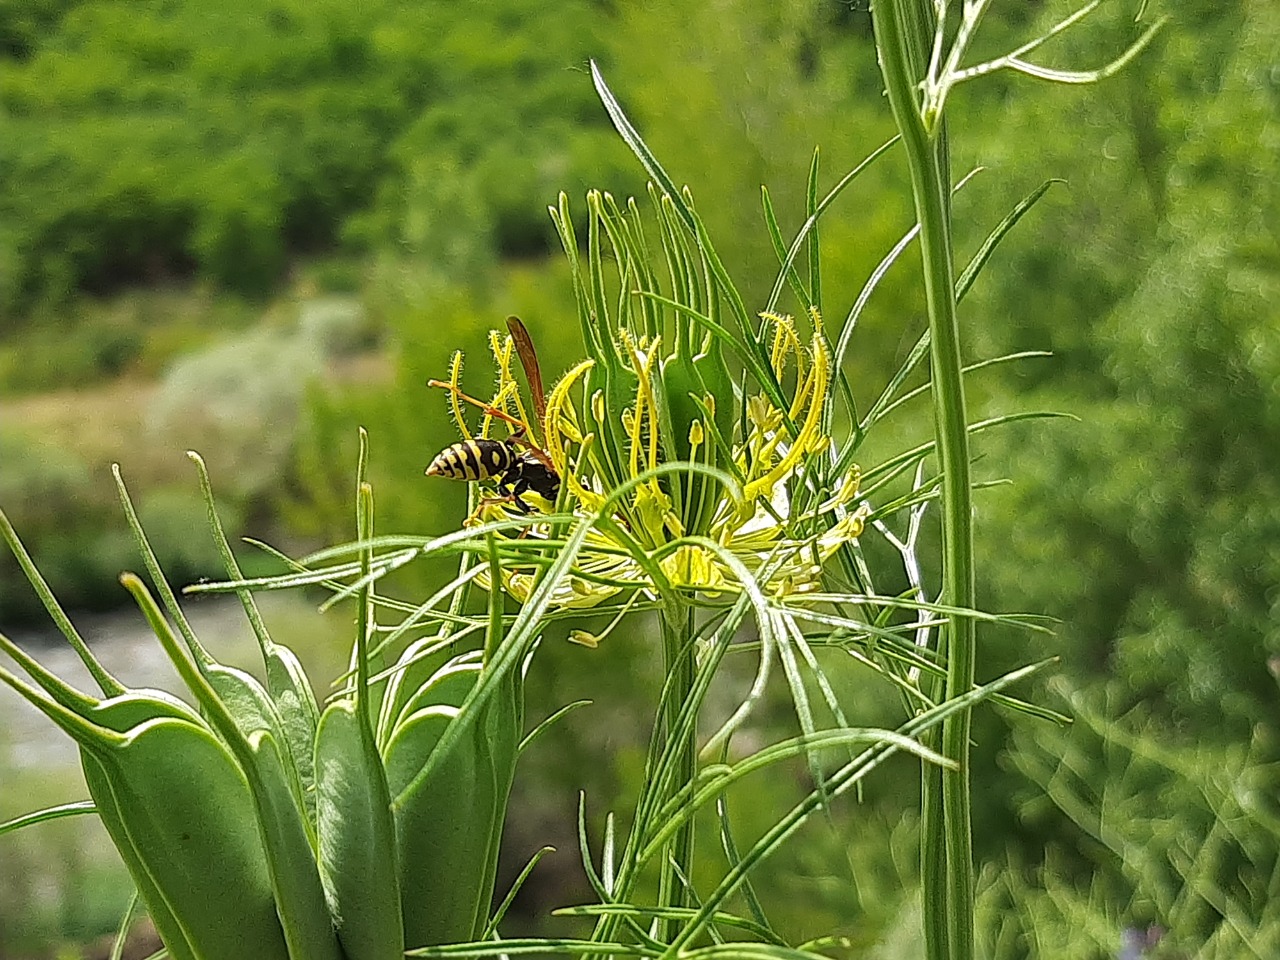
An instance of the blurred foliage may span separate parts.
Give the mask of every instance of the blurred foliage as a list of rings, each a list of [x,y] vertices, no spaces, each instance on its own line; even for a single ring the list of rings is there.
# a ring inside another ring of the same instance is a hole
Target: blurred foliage
[[[1054,350],[1054,360],[1023,366],[998,401],[1007,408],[1016,392],[1031,396],[1031,405],[1071,411],[1082,423],[1010,432],[981,448],[1017,483],[1011,495],[987,498],[980,523],[991,606],[1045,611],[1064,620],[1054,644],[1076,676],[1118,677],[1132,701],[1145,700],[1171,723],[1223,737],[1244,737],[1260,718],[1274,725],[1276,692],[1266,661],[1280,651],[1277,621],[1280,519],[1275,453],[1280,447],[1280,351],[1275,348],[1280,298],[1280,189],[1273,171],[1280,148],[1280,77],[1273,68],[1280,53],[1280,8],[1248,2],[1182,4],[1158,51],[1091,98],[1040,96],[1013,99],[999,130],[1032,129],[1054,123],[1102,129],[1097,146],[1081,152],[1065,139],[1028,140],[1018,159],[1049,171],[1072,170],[1069,214],[1054,213],[1054,230],[1012,236],[1001,264],[976,290],[975,339],[984,354],[1036,346]],[[1027,656],[1021,648],[1005,655],[1010,662]]]
[[[76,389],[123,378],[152,379],[160,375],[179,355],[204,347],[219,338],[259,322],[261,309],[233,297],[212,295],[209,291],[162,288],[151,290],[133,290],[112,299],[79,301],[72,311],[39,310],[0,337],[0,395],[15,395]]]
[[[320,375],[325,358],[322,338],[266,328],[254,331],[235,340],[184,358],[169,370],[149,411],[149,427],[154,437],[174,440],[191,449],[218,450],[222,469],[231,475],[230,492],[240,498],[264,495],[278,477],[291,450],[296,417],[306,387]]]
[[[350,358],[370,350],[371,336],[365,311],[352,299],[331,297],[300,302],[277,319],[187,352],[169,368],[156,388],[105,395],[108,403],[121,405],[118,437],[109,437],[110,411],[97,426],[81,431],[75,407],[59,393],[39,423],[7,418],[0,430],[0,504],[26,539],[50,582],[72,608],[111,609],[121,604],[123,592],[116,581],[120,571],[138,564],[128,537],[110,518],[119,511],[106,474],[107,461],[122,460],[126,475],[140,478],[145,489],[138,509],[154,532],[156,550],[177,583],[222,573],[221,560],[204,538],[192,538],[190,531],[204,529],[205,511],[191,483],[194,472],[181,451],[198,448],[214,462],[227,525],[242,530],[247,520],[270,523],[276,488],[291,462],[306,392]],[[39,617],[40,607],[9,556],[0,557],[0,606],[7,626]],[[31,398],[15,409],[32,409],[41,398]]]
[[[465,349],[467,384],[489,383],[485,331],[518,312],[537,340],[548,383],[578,358],[568,275],[548,249],[547,203],[592,184],[625,196],[642,185],[596,104],[582,64],[593,55],[667,168],[691,187],[728,264],[754,305],[763,305],[777,265],[760,217],[759,186],[766,183],[787,234],[802,222],[804,176],[818,146],[824,188],[890,136],[864,3],[738,0],[702,5],[575,3],[399,6],[387,3],[138,3],[0,2],[0,107],[11,135],[0,140],[0,390],[86,384],[116,371],[152,376],[186,348],[215,350],[170,372],[165,403],[178,426],[204,418],[219,396],[255,443],[222,456],[202,447],[235,509],[313,543],[349,540],[356,425],[370,428],[380,531],[444,532],[460,522],[466,487],[420,475],[433,454],[457,438],[442,393],[424,386]],[[982,602],[991,609],[1042,612],[1061,621],[1053,639],[983,632],[984,677],[1041,655],[1059,655],[1074,688],[1104,685],[1068,732],[987,713],[975,730],[982,769],[975,808],[993,956],[1116,956],[1127,929],[1168,928],[1159,956],[1232,956],[1226,928],[1243,917],[1257,942],[1275,945],[1274,892],[1260,879],[1274,859],[1275,832],[1260,812],[1229,809],[1223,777],[1273,790],[1280,606],[1280,394],[1280,181],[1280,7],[1265,0],[1183,0],[1151,50],[1122,74],[1086,91],[1000,77],[955,92],[955,175],[986,166],[954,200],[962,263],[1003,214],[1047,177],[1066,177],[1006,240],[962,307],[971,360],[1047,348],[1054,357],[986,371],[969,382],[975,415],[1050,408],[1079,419],[1021,424],[977,440],[979,476],[1015,482],[978,495]],[[530,690],[595,697],[607,720],[568,719],[519,807],[563,818],[581,786],[604,807],[625,785],[636,747],[626,741],[628,698],[648,696],[642,637],[582,656],[549,637]],[[105,504],[76,455],[7,421],[0,433],[0,499],[70,600],[89,604],[130,558],[97,526]],[[809,837],[781,875],[807,910],[845,918],[859,956],[915,956],[910,823],[897,828],[888,848],[836,822],[826,837]],[[228,289],[259,293],[313,254],[332,257],[296,283],[305,290],[359,291],[363,314],[318,312],[308,333],[266,332],[220,348],[210,330],[244,329],[244,303],[217,314],[182,309],[76,322],[29,306],[125,283],[197,274]],[[823,219],[824,312],[837,324],[880,258],[912,224],[905,169],[892,153],[868,171]],[[862,318],[847,367],[860,403],[872,398],[923,328],[913,248],[888,273]],[[1090,29],[1044,48],[1045,63],[1089,62],[1132,37],[1134,4],[1106,4]],[[395,376],[310,380],[312,339],[340,353],[378,344],[390,354]],[[1062,15],[1067,2],[995,4],[982,30],[993,49]],[[867,442],[868,457],[894,452],[931,430],[923,402]],[[398,588],[416,595],[445,574],[409,567]],[[182,531],[184,504],[159,499],[155,522]],[[20,616],[8,570],[0,571],[0,609]],[[874,785],[853,822],[881,817]],[[1088,830],[1106,809],[1110,843]],[[570,864],[551,883],[577,882]],[[1221,861],[1196,860],[1201,843]],[[279,410],[266,430],[252,419]]]
[[[118,507],[102,478],[95,478],[83,460],[56,445],[19,429],[0,428],[0,503],[9,517],[20,527],[47,579],[64,597],[70,608],[108,610],[121,606],[123,592],[116,580],[121,571],[137,566],[136,553],[126,532],[118,526],[104,526],[102,518]],[[139,512],[154,529],[157,554],[180,583],[221,572],[221,558],[204,540],[191,535],[205,525],[205,511],[197,493],[154,486],[139,506]],[[39,619],[43,611],[11,555],[0,556],[0,606],[6,626]],[[240,527],[243,501],[232,499],[223,508],[227,522]]]
[[[1274,728],[1261,724],[1242,742],[1169,743],[1166,723],[1144,705],[1128,708],[1123,692],[1116,698],[1115,683],[1085,693],[1057,684],[1078,720],[1073,728],[1046,733],[1022,727],[1002,759],[1027,779],[1022,817],[1039,835],[1054,834],[1063,815],[1072,823],[1072,835],[1061,836],[1043,863],[1028,863],[1016,852],[1012,869],[989,873],[983,898],[991,956],[1031,955],[1081,959],[1120,954],[1121,943],[1146,943],[1151,958],[1274,956],[1280,949],[1280,765],[1280,744]],[[1061,853],[1067,843],[1079,855],[1067,860]]]
[[[458,233],[490,222],[500,251],[546,250],[550,233],[528,198],[599,172],[601,159],[623,158],[576,67],[588,56],[599,19],[584,0],[540,8],[517,2],[485,4],[461,19],[449,5],[283,0],[266,5],[239,0],[218,4],[190,0],[126,5],[96,0],[73,5],[9,3],[0,8],[0,36],[12,56],[0,78],[0,111],[7,121],[0,156],[6,189],[0,196],[0,313],[17,318],[31,303],[195,273],[227,289],[258,295],[273,289],[291,256],[333,247],[344,234],[362,246],[398,241],[402,201],[438,178],[476,178],[484,199],[477,223],[457,222]],[[513,162],[537,154],[538,165]]]

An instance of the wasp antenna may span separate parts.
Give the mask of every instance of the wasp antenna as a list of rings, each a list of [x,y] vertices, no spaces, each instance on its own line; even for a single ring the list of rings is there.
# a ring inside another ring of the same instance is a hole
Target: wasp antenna
[[[492,405],[468,395],[453,383],[433,379],[428,381],[429,386],[445,389],[450,392],[455,410],[455,416],[460,426],[466,431],[465,425],[462,419],[460,409],[457,405],[458,401],[466,402],[480,409],[485,415],[499,419],[522,430],[526,427],[519,419]]]

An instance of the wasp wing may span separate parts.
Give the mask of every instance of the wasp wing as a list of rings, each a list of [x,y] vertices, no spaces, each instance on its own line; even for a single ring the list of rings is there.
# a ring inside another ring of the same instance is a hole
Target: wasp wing
[[[529,385],[530,392],[540,431],[545,426],[546,402],[541,372],[534,345],[527,328],[519,318],[513,315],[508,317],[507,325]]]

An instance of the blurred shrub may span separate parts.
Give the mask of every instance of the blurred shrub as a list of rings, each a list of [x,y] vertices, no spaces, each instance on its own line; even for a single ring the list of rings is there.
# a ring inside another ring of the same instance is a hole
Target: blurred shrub
[[[250,326],[262,317],[262,308],[230,296],[213,296],[207,288],[159,288],[136,290],[104,300],[81,299],[66,310],[41,309],[32,313],[22,325],[10,330],[0,340],[0,394],[24,394],[70,390],[124,377],[147,379],[157,377],[180,355],[205,346],[229,333]]]
[[[324,344],[292,330],[285,331],[264,327],[180,360],[170,369],[149,412],[149,428],[154,438],[172,446],[197,449],[230,478],[223,490],[237,500],[262,496],[279,478],[293,443],[301,401],[308,384],[321,373],[325,359]]]
[[[337,254],[329,256],[318,255],[299,265],[299,287],[306,290],[348,296],[354,296],[360,292],[365,283],[367,265],[364,258],[351,255]]]
[[[0,463],[5,467],[0,473],[0,503],[11,518],[22,517],[26,522],[43,527],[55,525],[75,510],[77,502],[81,501],[90,482],[88,467],[77,458],[63,449],[39,440],[16,425],[5,424],[0,430]]]
[[[114,609],[128,600],[116,580],[120,572],[139,566],[136,548],[121,522],[113,491],[102,477],[94,477],[85,463],[64,449],[23,430],[6,426],[0,433],[0,506],[18,531],[53,589],[70,609]],[[138,510],[151,535],[154,549],[177,583],[222,573],[221,561],[206,537],[192,537],[192,531],[203,531],[207,523],[202,503],[196,491],[156,488],[139,497]],[[0,629],[40,618],[40,603],[8,551],[0,556]],[[220,506],[227,529],[238,529],[243,519],[235,502],[227,501]]]
[[[145,333],[135,326],[105,322],[72,326],[52,320],[30,327],[22,336],[0,345],[0,392],[24,393],[40,390],[72,389],[121,375],[135,365],[144,351]]]
[[[317,345],[327,358],[348,356],[366,351],[376,344],[378,334],[359,300],[348,297],[329,296],[310,298],[298,304],[297,336],[304,342]]]
[[[95,608],[119,606],[121,590],[114,580],[128,558],[126,539],[114,533],[102,533],[98,520],[109,504],[103,502],[100,485],[93,483],[89,469],[79,458],[17,426],[6,425],[0,432],[0,506],[24,538],[52,587],[63,596],[68,606]],[[38,618],[42,609],[15,561],[6,550],[0,557],[0,607],[7,625]]]
[[[65,14],[83,0],[0,0],[0,57],[21,60],[29,56],[35,49],[40,39],[48,34]]]

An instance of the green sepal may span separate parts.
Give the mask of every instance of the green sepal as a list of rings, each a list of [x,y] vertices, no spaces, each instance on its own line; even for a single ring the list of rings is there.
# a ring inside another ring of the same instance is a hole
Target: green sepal
[[[397,798],[395,808],[399,868],[404,909],[406,943],[412,948],[473,940],[484,928],[492,898],[496,861],[523,722],[519,671],[512,670],[511,677],[482,702],[467,708],[482,711],[463,738],[456,741],[449,756],[435,756],[435,748],[448,726],[460,715],[453,703],[434,703],[423,706],[399,726],[387,749],[388,784]],[[435,692],[457,701],[465,673],[455,673],[456,682],[439,683]],[[429,775],[410,793],[403,793],[430,762]]]
[[[413,948],[471,940],[477,908],[476,899],[485,874],[480,861],[488,848],[490,799],[487,778],[480,777],[479,760],[470,737],[460,741],[450,757],[434,759],[432,773],[409,794],[402,793],[432,758],[437,743],[458,712],[454,706],[432,705],[423,708],[402,723],[387,748],[388,782],[398,799],[394,808],[399,876],[406,946]]]
[[[349,700],[337,700],[325,710],[318,725],[315,746],[316,804],[320,873],[328,906],[347,960],[401,960],[404,950],[400,895],[396,872],[396,839],[386,778],[368,726],[362,723],[355,704]]]
[[[714,398],[714,419],[716,428],[721,436],[726,438],[734,436],[736,420],[735,386],[723,354],[722,344],[716,336],[708,336],[703,351],[694,356],[693,365],[702,384],[705,395]],[[713,460],[711,465],[716,465],[718,460]]]
[[[273,643],[265,643],[263,651],[267,688],[279,718],[282,743],[296,773],[308,822],[315,824],[314,743],[320,714],[311,685],[296,654],[288,647]]]
[[[401,720],[408,716],[405,708],[409,700],[416,697],[425,684],[430,682],[442,666],[442,658],[446,656],[448,639],[438,634],[417,639],[406,646],[392,669],[380,706],[378,726],[378,740],[380,747],[384,748]],[[453,662],[455,658],[446,661]]]
[[[314,837],[314,820],[310,818],[314,808],[314,798],[309,809],[304,798],[304,787],[297,765],[297,758],[290,749],[284,721],[268,691],[250,674],[237,668],[213,662],[205,665],[203,675],[230,717],[247,745],[251,745],[253,738],[263,733],[269,733],[282,765],[281,769],[298,810],[308,810],[307,831],[309,837]],[[235,744],[227,744],[234,753],[242,749]],[[314,761],[308,757],[308,768]],[[309,743],[308,752],[313,748]]]
[[[409,696],[400,712],[392,732],[392,738],[402,723],[423,708],[435,705],[446,705],[456,708],[461,706],[466,696],[474,686],[482,667],[480,660],[480,651],[474,651],[452,659],[436,671]],[[391,787],[392,796],[398,795],[398,789]]]
[[[204,651],[192,633],[188,635],[189,658],[146,589],[137,578],[126,574],[121,581],[130,590],[177,670],[199,702],[209,722],[246,779],[253,806],[255,823],[285,938],[294,959],[338,960],[339,953],[314,852],[315,828],[306,817],[303,790],[293,757],[279,748],[284,739],[283,724],[272,698],[253,676],[237,668],[218,663]]]
[[[662,360],[660,382],[654,384],[655,395],[659,397],[660,432],[665,462],[696,461],[712,467],[721,466],[720,447],[713,441],[713,431],[706,423],[708,407],[714,407],[715,430],[723,436],[731,436],[733,428],[733,385],[716,338],[708,338],[705,352],[689,357],[674,354]],[[716,484],[715,480],[700,472],[671,477],[673,500],[681,516],[685,533],[695,535],[706,534],[717,497],[707,495]],[[695,451],[689,439],[695,423],[702,424],[703,439]]]
[[[722,447],[715,438],[733,436],[735,421],[734,385],[725,362],[720,342],[713,335],[707,339],[704,351],[694,356],[692,365],[703,392],[687,397],[695,409],[690,420],[703,420],[704,438],[697,454],[697,460],[713,468],[729,466]],[[717,480],[700,472],[689,477],[690,498],[685,508],[685,533],[697,535],[709,535],[711,522],[720,499]],[[706,405],[713,405],[713,423],[706,424]]]
[[[690,458],[689,434],[694,421],[702,418],[702,412],[693,398],[705,396],[705,389],[690,357],[671,355],[662,360],[660,367],[660,379],[652,385],[659,400],[659,411],[663,421],[660,425],[660,435],[665,461],[670,462],[685,461]]]
[[[295,773],[289,770],[271,733],[264,730],[249,734],[248,743],[255,766],[255,776],[250,778],[278,913],[292,960],[343,960],[332,918],[329,913],[312,843],[297,802]]]
[[[126,867],[135,886],[161,939],[173,960],[197,960],[192,947],[167,901],[162,895],[128,833],[110,785],[109,779],[101,764],[93,755],[81,746],[80,751],[83,774],[101,821]]]
[[[261,843],[254,806],[244,774],[228,751],[208,730],[183,720],[164,718],[143,723],[110,745],[84,745],[99,763],[101,778],[89,788],[105,822],[116,819],[113,838],[123,830],[149,883],[139,883],[150,907],[157,896],[180,925],[195,956],[203,960],[232,960],[250,955],[265,960],[288,960],[289,956]],[[100,793],[104,784],[110,788],[107,796]]]
[[[621,411],[634,406],[638,379],[628,366],[618,365],[615,359],[614,367],[593,367],[587,374],[587,402],[584,414],[588,433],[594,434],[597,439],[591,450],[592,463],[600,466],[602,471],[601,484],[604,489],[612,489],[624,482],[629,475],[630,442],[619,419]],[[603,418],[597,417],[596,389],[602,390],[602,402],[598,405],[606,412]],[[615,416],[609,416],[609,411],[615,411]]]

